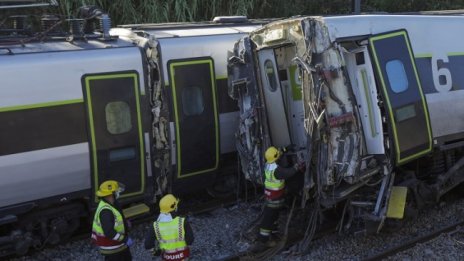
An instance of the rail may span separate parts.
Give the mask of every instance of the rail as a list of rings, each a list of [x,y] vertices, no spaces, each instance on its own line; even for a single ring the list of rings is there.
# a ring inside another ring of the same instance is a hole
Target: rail
[[[427,242],[445,233],[447,233],[457,229],[458,227],[462,227],[464,224],[464,220],[455,223],[451,225],[434,231],[425,235],[422,235],[412,239],[404,243],[399,244],[393,247],[387,249],[379,253],[374,254],[362,259],[364,261],[382,260],[383,259],[412,248],[417,244]]]

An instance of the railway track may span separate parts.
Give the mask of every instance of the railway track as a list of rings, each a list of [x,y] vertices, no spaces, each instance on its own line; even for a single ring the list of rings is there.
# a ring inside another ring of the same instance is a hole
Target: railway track
[[[297,244],[301,242],[304,238],[304,234],[300,233],[305,229],[293,227],[289,229],[288,225],[291,219],[292,209],[290,213],[287,217],[287,222],[283,236],[280,241],[278,241],[275,247],[264,249],[258,250],[252,247],[252,248],[246,250],[218,260],[219,261],[236,261],[240,260],[244,261],[261,260],[267,260],[283,251],[291,251],[292,248],[298,249]],[[337,219],[327,219],[314,233],[310,241],[314,240],[319,239],[327,235],[336,231]]]
[[[436,230],[424,235],[419,236],[408,241],[387,249],[379,253],[374,254],[368,256],[361,260],[366,261],[381,260],[414,247],[416,244],[423,243],[430,241],[438,237],[443,234],[448,233],[457,229],[460,227],[464,226],[464,220],[455,223],[451,225]]]
[[[438,237],[443,234],[455,231],[461,227],[464,227],[464,221],[460,221],[453,224],[440,229],[434,231],[428,234],[424,235],[411,239],[407,242],[396,245],[383,251],[366,257],[360,260],[366,261],[382,260],[404,251],[412,248],[418,244],[427,242],[432,240]],[[219,260],[217,261],[236,261],[243,260],[247,261],[254,260],[264,260],[259,258],[254,258],[262,253],[255,254],[248,251],[244,251],[233,255]],[[301,238],[299,237],[290,237],[285,243],[284,249],[288,249],[297,244]],[[329,233],[333,233],[334,229],[326,229],[317,232],[313,239],[321,238]],[[272,251],[272,249],[268,249],[270,250],[265,251]]]
[[[425,234],[409,239],[382,251],[365,256],[359,259],[365,261],[382,260],[389,257],[414,247],[418,244],[430,241],[444,234],[459,230],[459,229],[464,227],[464,220],[462,220],[435,230],[429,233]],[[301,234],[297,235],[289,233],[287,238],[284,238],[285,242],[279,242],[275,248],[266,249],[261,252],[253,252],[253,249],[249,249],[218,260],[218,261],[257,260],[266,260],[273,256],[278,254],[284,250],[289,250],[296,247],[302,238]],[[336,222],[328,222],[324,228],[317,230],[313,238],[313,240],[319,239],[335,231]],[[265,259],[261,258],[262,256],[266,256]],[[271,253],[271,255],[265,255]]]
[[[441,235],[457,229],[459,226],[464,227],[464,221],[461,221],[434,231],[428,234],[409,240],[399,246],[395,246],[377,253],[367,256],[357,256],[362,260],[380,260],[413,247],[418,243],[421,243],[429,241]],[[186,206],[179,212],[183,215],[196,215],[209,212],[215,209],[232,206],[238,203],[242,203],[245,199],[237,199],[235,195],[231,197],[206,201],[198,200],[199,204],[189,204],[193,202],[184,201],[182,205]],[[294,228],[288,233],[288,237],[274,254],[277,254],[283,251],[292,252],[291,249],[296,249],[297,243],[301,241],[301,234],[295,233],[298,230]],[[263,260],[256,257],[260,257],[259,253],[253,252],[249,250],[240,252],[233,253],[232,255],[218,259],[222,261],[229,260]],[[322,228],[317,231],[313,238],[313,240],[322,238],[334,232],[335,223],[331,222],[331,224],[327,224]],[[137,219],[132,222],[135,225],[142,225],[147,222],[151,222],[156,214],[153,213],[144,217]],[[69,243],[80,240],[88,240],[90,232],[87,230],[80,234],[75,236],[71,239],[65,242]],[[51,249],[55,246],[47,246],[46,249]],[[251,201],[253,199],[247,199]]]
[[[236,261],[243,260],[247,261],[256,260],[263,260],[265,259],[259,258],[256,257],[259,256],[263,254],[263,252],[259,253],[253,252],[249,250],[245,251],[243,251],[233,255],[221,259],[216,261]],[[279,248],[286,249],[290,249],[291,247],[296,245],[301,239],[301,237],[289,237],[285,242],[283,242],[284,246],[280,246]],[[315,234],[314,239],[318,239],[330,233],[334,232],[334,229],[324,229],[326,230],[321,230],[319,231]],[[276,250],[277,249],[270,248],[264,251],[267,252],[272,252]]]
[[[254,194],[249,193],[246,198],[242,197],[238,197],[234,193],[229,196],[218,198],[200,198],[183,202],[179,211],[179,215],[196,215],[212,211],[221,208],[228,207],[247,201],[254,200],[255,198]],[[81,228],[71,237],[55,245],[46,245],[37,249],[31,249],[27,255],[32,255],[40,251],[48,249],[52,249],[57,246],[83,240],[90,239],[90,232],[91,224],[86,225],[81,225]],[[152,222],[157,213],[149,213],[131,220],[132,226],[141,225],[145,223]],[[12,253],[0,257],[2,261],[4,257],[7,260],[17,257],[13,252]]]

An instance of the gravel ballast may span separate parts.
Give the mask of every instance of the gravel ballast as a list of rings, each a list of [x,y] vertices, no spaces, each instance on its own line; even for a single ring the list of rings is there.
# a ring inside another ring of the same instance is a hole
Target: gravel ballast
[[[271,260],[359,260],[375,254],[401,243],[409,241],[413,237],[426,234],[454,223],[461,219],[464,215],[464,199],[460,199],[449,202],[445,202],[422,211],[418,218],[412,221],[407,221],[403,228],[395,232],[383,232],[377,235],[361,236],[330,234],[312,242],[308,254],[301,256],[286,254],[280,254]],[[260,212],[260,205],[256,203],[241,203],[240,205],[227,208],[221,208],[208,213],[190,216],[189,220],[195,235],[195,241],[191,249],[192,260],[218,260],[249,248],[248,243],[240,237],[241,231],[257,218]],[[419,244],[388,259],[392,260],[464,260],[464,231],[455,231],[443,235],[425,243]],[[81,240],[53,248],[49,248],[30,256],[13,259],[14,261],[39,260],[102,260],[95,247],[91,245],[90,240]],[[158,260],[151,256],[150,252],[144,249],[144,235],[151,226],[150,222],[135,226],[130,236],[135,240],[135,244],[131,248],[132,255],[134,260]]]
[[[271,260],[361,260],[408,241],[413,237],[424,235],[453,224],[462,219],[464,215],[464,198],[450,203],[443,202],[440,204],[429,208],[421,212],[417,219],[406,222],[402,228],[394,232],[387,232],[383,231],[379,234],[366,236],[340,235],[333,233],[311,243],[309,254],[302,256],[296,256],[281,254]],[[433,259],[429,256],[426,260],[463,260],[464,252],[464,245],[456,242],[449,241],[445,242],[443,236],[426,243],[415,247],[390,258],[390,260],[424,260],[424,252],[429,253],[433,253]]]
[[[260,205],[255,203],[243,203],[227,208],[222,208],[206,213],[190,216],[188,218],[194,232],[195,240],[191,248],[192,260],[215,260],[223,258],[248,248],[248,244],[243,241],[239,242],[240,238],[240,232],[249,225],[251,221],[256,220],[260,212]],[[12,259],[12,261],[48,260],[103,260],[97,250],[91,243],[90,239],[77,241],[52,248],[48,248],[38,253],[23,257]],[[144,249],[144,243],[145,233],[153,226],[148,222],[134,227],[130,234],[134,241],[134,245],[130,248],[134,260],[160,260],[152,256],[150,251]]]

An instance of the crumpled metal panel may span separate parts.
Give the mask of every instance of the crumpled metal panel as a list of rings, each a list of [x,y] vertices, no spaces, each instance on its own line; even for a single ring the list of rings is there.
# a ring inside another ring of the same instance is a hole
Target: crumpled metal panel
[[[302,58],[307,51],[307,45],[303,36],[303,29],[301,24],[302,20],[301,18],[298,18],[290,20],[283,20],[274,22],[251,33],[250,36],[251,39],[256,46],[256,51],[264,48],[273,47],[281,45],[292,44],[296,46],[298,56]]]
[[[335,184],[338,180],[346,177],[355,175],[358,159],[359,161],[359,131],[357,127],[359,124],[354,116],[348,122],[346,115],[353,115],[354,97],[350,91],[351,87],[343,71],[343,62],[339,51],[336,46],[332,46],[321,53],[321,63],[319,68],[323,70],[321,82],[324,86],[324,92],[328,94],[324,96],[325,112],[327,116],[328,124],[334,119],[341,118],[340,124],[332,126],[329,125],[328,138],[330,146],[328,166],[333,166],[333,168],[327,170],[327,174],[336,177],[329,185]],[[330,71],[331,73],[324,73],[324,71]]]
[[[155,169],[154,180],[156,184],[154,191],[156,195],[164,195],[167,191],[170,176],[171,178],[171,170],[170,147],[168,135],[169,121],[169,113],[168,106],[162,86],[161,72],[159,64],[159,56],[158,43],[154,37],[150,37],[146,51],[148,59],[148,65],[147,72],[150,91],[152,119],[152,135],[154,142],[153,147],[153,155],[152,157]]]
[[[274,22],[253,32],[235,45],[234,56],[229,59],[229,93],[234,99],[238,99],[241,112],[240,126],[237,134],[238,148],[241,158],[243,170],[248,178],[255,179],[261,176],[262,162],[262,150],[267,140],[266,133],[265,111],[261,111],[262,97],[260,79],[255,70],[259,70],[252,56],[252,51],[283,46],[295,46],[296,54],[293,60],[302,70],[302,83],[303,101],[305,120],[304,124],[308,142],[307,147],[307,163],[313,157],[318,159],[317,170],[308,169],[305,175],[305,191],[309,190],[314,184],[312,172],[317,172],[319,182],[321,187],[337,185],[342,179],[349,183],[356,182],[355,176],[359,168],[362,139],[361,135],[360,124],[355,106],[355,100],[346,71],[341,48],[330,39],[328,29],[322,17],[311,17],[309,18],[298,18]]]
[[[243,37],[235,46],[233,55],[230,56],[228,66],[229,96],[237,100],[240,110],[240,116],[238,129],[236,133],[236,144],[243,173],[247,179],[259,184],[263,184],[263,161],[262,157],[263,153],[263,136],[262,121],[263,117],[261,116],[262,110],[261,102],[259,98],[259,91],[257,87],[257,79],[252,52],[252,43],[248,37]]]
[[[299,18],[272,23],[255,32],[250,36],[257,45],[257,49],[273,47],[292,43],[296,48],[296,56],[294,60],[305,72],[302,86],[305,116],[305,127],[309,140],[308,149],[314,150],[308,154],[312,155],[322,160],[318,173],[321,185],[326,186],[336,185],[343,179],[355,175],[358,167],[361,140],[357,113],[354,109],[354,97],[351,91],[350,83],[343,68],[344,64],[341,52],[336,43],[331,42],[327,27],[322,17],[313,17],[309,18]],[[345,181],[352,181],[351,177]]]

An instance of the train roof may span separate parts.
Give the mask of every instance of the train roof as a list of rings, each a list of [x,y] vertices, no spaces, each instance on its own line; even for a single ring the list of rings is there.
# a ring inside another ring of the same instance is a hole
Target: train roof
[[[443,49],[449,50],[449,52],[459,52],[462,38],[459,33],[464,27],[464,16],[460,15],[432,15],[410,14],[393,15],[391,14],[370,14],[368,15],[353,15],[324,17],[320,16],[309,16],[299,17],[275,21],[255,30],[250,34],[253,39],[261,39],[265,42],[257,42],[259,48],[281,44],[286,41],[285,38],[293,36],[291,31],[299,28],[300,25],[305,24],[307,28],[312,23],[318,31],[316,35],[327,35],[331,42],[339,41],[349,41],[366,39],[372,35],[393,31],[405,29],[408,33],[411,40],[415,43],[416,51],[423,53],[427,53]],[[305,29],[305,37],[311,37],[312,31]],[[302,34],[298,32],[294,36],[297,37]],[[323,39],[321,36],[316,39]]]
[[[427,29],[428,30],[433,29],[428,26],[440,27],[436,29],[447,30],[456,25],[464,26],[464,18],[461,14],[457,15],[429,14],[423,15],[415,13],[413,14],[379,14],[330,16],[326,17],[320,16],[304,16],[276,21],[269,23],[251,33],[254,34],[261,33],[271,28],[277,28],[286,24],[290,26],[301,23],[306,20],[319,21],[326,26],[332,39],[338,39],[355,35],[370,35],[391,30],[397,30],[403,28]]]
[[[88,39],[86,40],[82,39],[70,41],[64,39],[52,39],[44,41],[27,41],[27,38],[23,39],[10,39],[8,40],[0,38],[0,55],[7,55],[27,53],[53,52],[64,51],[90,50],[95,49],[100,49],[122,47],[130,47],[135,45],[132,42],[124,39],[116,38],[109,40]]]
[[[226,34],[249,33],[267,23],[278,19],[248,19],[245,17],[240,16],[236,17],[232,16],[226,16],[224,17],[217,17],[212,21],[184,23],[171,23],[149,24],[137,24],[121,25],[117,27],[131,30],[135,32],[142,31],[159,39],[166,38],[183,37],[200,36],[221,35]],[[118,30],[113,29],[113,33]]]
[[[328,17],[322,19],[327,26],[332,40],[359,35],[371,35],[399,29],[407,29],[410,31],[430,30],[430,32],[447,31],[454,29],[457,25],[464,26],[464,16],[444,15],[359,15],[355,16],[350,16]]]

